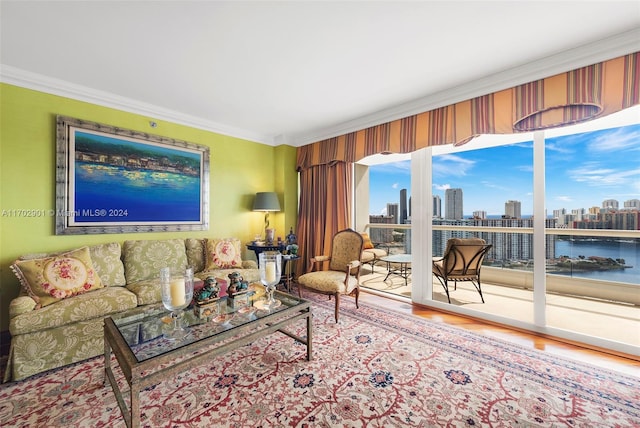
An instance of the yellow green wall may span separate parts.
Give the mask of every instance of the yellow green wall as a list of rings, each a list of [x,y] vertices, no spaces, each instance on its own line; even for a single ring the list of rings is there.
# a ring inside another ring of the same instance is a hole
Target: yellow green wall
[[[9,267],[16,258],[26,253],[58,251],[105,242],[123,242],[129,239],[163,239],[188,237],[239,237],[245,244],[263,231],[263,214],[251,211],[255,193],[261,191],[277,191],[283,211],[271,214],[270,221],[278,236],[285,236],[292,225],[295,229],[297,216],[297,174],[295,170],[295,148],[286,145],[274,147],[105,107],[0,83],[0,210],[3,214],[0,218],[0,331],[8,330],[8,308],[11,299],[19,294],[19,284]],[[55,210],[56,140],[56,115],[63,115],[182,140],[210,147],[210,226],[208,231],[59,236],[55,236],[55,218],[13,216],[10,210]],[[253,252],[245,251],[245,258],[254,257]],[[150,120],[157,123],[157,128],[150,128]]]

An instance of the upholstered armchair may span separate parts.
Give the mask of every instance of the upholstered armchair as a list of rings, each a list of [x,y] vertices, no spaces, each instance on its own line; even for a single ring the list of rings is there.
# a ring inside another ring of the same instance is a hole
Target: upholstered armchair
[[[299,288],[299,294],[302,298],[301,288],[335,297],[335,319],[338,323],[340,295],[347,295],[355,297],[356,308],[358,307],[359,287],[359,282],[361,263],[360,259],[363,247],[363,238],[357,231],[346,229],[336,233],[332,239],[331,254],[311,258],[311,270],[298,278]],[[316,270],[326,262],[328,262],[328,270]]]
[[[444,288],[447,296],[448,302],[451,303],[449,291],[449,282],[454,282],[454,290],[457,290],[457,282],[463,281],[467,281],[472,283],[480,295],[483,304],[484,300],[482,293],[480,279],[480,274],[483,260],[486,254],[493,245],[487,244],[485,240],[478,238],[452,238],[447,241],[447,245],[443,257],[439,258],[434,258],[432,262],[432,271]]]

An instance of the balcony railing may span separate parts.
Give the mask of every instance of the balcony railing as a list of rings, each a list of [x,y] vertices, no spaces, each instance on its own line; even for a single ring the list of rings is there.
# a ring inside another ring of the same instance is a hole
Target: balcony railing
[[[565,229],[545,228],[546,254],[546,292],[569,296],[590,298],[640,306],[640,275],[634,275],[640,268],[640,231]],[[533,228],[460,226],[446,225],[433,225],[433,237],[432,248],[434,257],[441,256],[449,237],[480,237],[495,245],[486,260],[482,279],[497,285],[533,290],[533,259],[532,242]],[[367,224],[367,230],[374,243],[385,248],[392,254],[411,253],[411,224]],[[606,243],[611,247],[607,254],[583,254],[591,243]],[[616,245],[625,250],[616,252]],[[567,254],[557,254],[558,249]]]

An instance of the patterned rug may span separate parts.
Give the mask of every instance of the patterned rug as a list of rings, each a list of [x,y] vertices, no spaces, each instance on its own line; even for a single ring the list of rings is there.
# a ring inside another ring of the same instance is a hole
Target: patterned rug
[[[640,379],[554,356],[452,327],[365,304],[356,310],[351,298],[342,299],[340,324],[333,321],[333,302],[307,294],[314,302],[314,360],[308,363],[305,358],[306,348],[284,335],[276,333],[214,360],[207,365],[151,387],[142,393],[142,425],[146,427],[468,427],[640,427]],[[100,357],[0,387],[0,427],[125,427],[111,387],[103,385],[103,359]],[[305,334],[304,322],[294,328],[301,335]]]

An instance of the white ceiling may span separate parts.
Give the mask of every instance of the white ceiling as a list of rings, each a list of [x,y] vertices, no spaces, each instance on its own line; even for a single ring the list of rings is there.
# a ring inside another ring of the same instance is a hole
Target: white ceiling
[[[1,81],[147,115],[154,120],[168,120],[268,144],[288,144],[297,146],[592,63],[640,50],[640,1],[315,1],[28,1],[0,1],[0,75]]]

